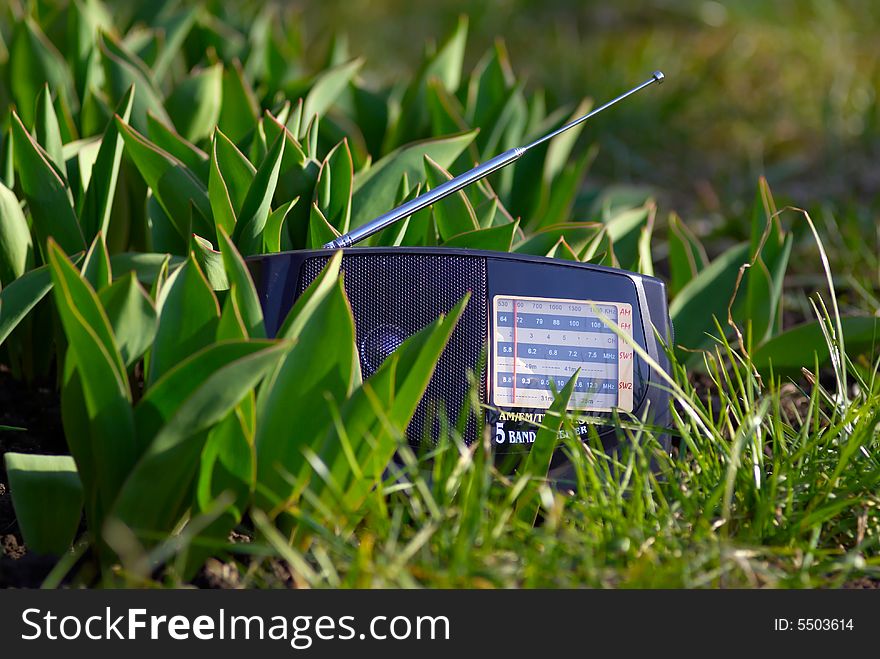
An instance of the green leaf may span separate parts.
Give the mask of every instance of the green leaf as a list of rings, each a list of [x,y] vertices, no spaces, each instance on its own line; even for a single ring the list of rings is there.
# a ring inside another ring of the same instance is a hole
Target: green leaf
[[[512,171],[512,184],[509,195],[505,199],[505,204],[514,214],[523,218],[524,227],[539,225],[543,216],[543,211],[549,199],[549,191],[553,171],[571,148],[572,131],[575,139],[581,129],[580,125],[550,141],[532,148],[519,159]],[[568,113],[560,110],[538,122],[525,137],[527,141],[561,127],[569,117]],[[531,110],[533,115],[543,116],[543,108],[536,110],[534,105],[537,101],[537,95],[532,100]],[[562,144],[557,148],[555,144],[558,139]]]
[[[510,251],[519,226],[519,221],[508,224],[489,228],[472,230],[456,235],[443,243],[443,247],[458,247],[506,252]]]
[[[106,511],[140,453],[136,443],[127,373],[115,341],[110,323],[96,294],[54,242],[50,241],[48,250],[49,262],[54,288],[54,297],[68,342],[68,360],[72,354],[79,375],[78,384],[88,420],[88,428],[91,450],[73,454],[76,461],[93,460],[94,464],[80,465],[80,473],[95,473],[96,483],[84,482],[86,492],[94,491]]]
[[[208,188],[210,201],[218,234],[221,227],[230,236],[234,231],[236,221],[256,172],[254,167],[229,139],[218,129],[215,134],[212,146]]]
[[[65,163],[62,154],[62,139],[58,119],[55,112],[48,84],[44,84],[36,100],[36,112],[34,130],[36,140],[43,148],[46,154],[59,171],[64,171]]]
[[[151,354],[147,382],[149,386],[175,365],[213,341],[220,312],[218,304],[210,285],[192,254],[183,266],[169,277],[162,289],[157,304],[159,319],[156,336]]]
[[[442,82],[436,78],[432,78],[427,82],[426,93],[426,103],[430,112],[432,133],[438,135],[454,133],[466,130],[470,127],[463,117],[463,109],[457,98],[443,86]],[[471,147],[476,155],[476,138]]]
[[[799,375],[802,368],[813,370],[816,362],[822,367],[830,361],[830,351],[823,334],[820,320],[802,324],[785,331],[760,345],[753,354],[753,362],[758,369],[766,373],[772,368],[774,374],[794,376]],[[847,316],[841,318],[846,352],[852,357],[866,354],[872,363],[877,357],[877,346],[880,339],[880,319],[873,317]]]
[[[11,93],[20,114],[28,125],[33,125],[36,116],[34,102],[44,84],[59,93],[69,90],[71,81],[68,69],[62,56],[36,23],[29,16],[17,22],[10,50],[7,74]]]
[[[12,118],[12,129],[15,142],[14,155],[21,186],[28,204],[40,248],[45,254],[46,244],[51,235],[67,253],[74,253],[85,249],[85,242],[72,206],[65,181],[51,165],[40,148],[30,135],[17,115],[13,111]]]
[[[215,291],[224,291],[229,289],[229,285],[220,252],[214,249],[211,242],[196,234],[192,234],[190,244],[190,250],[194,255],[206,277],[211,287]]]
[[[132,53],[127,51],[118,40],[105,32],[99,37],[98,46],[102,56],[102,61],[107,89],[110,97],[115,103],[119,102],[134,84],[136,91],[130,121],[131,125],[141,133],[147,133],[147,113],[152,112],[159,120],[167,125],[172,124],[162,102],[162,96],[153,83],[146,65]]]
[[[152,344],[156,333],[157,321],[157,313],[152,301],[146,291],[142,288],[133,272],[130,272],[99,292],[98,296],[105,310],[123,361],[127,369],[131,369]]]
[[[284,338],[293,339],[299,336],[317,306],[322,303],[332,290],[339,275],[342,258],[342,251],[340,250],[334,253],[317,277],[296,300],[276,333],[277,338]]]
[[[346,138],[331,150],[322,164],[315,188],[315,200],[320,211],[328,223],[341,233],[347,232],[349,227],[351,214],[353,179],[354,175],[352,157]]]
[[[265,384],[258,398],[256,447],[257,451],[257,505],[267,511],[288,500],[292,493],[286,475],[299,473],[304,459],[301,448],[322,437],[332,418],[328,399],[341,403],[351,392],[360,375],[355,340],[354,322],[341,279],[332,280],[329,276],[338,266],[338,259],[312,287],[317,290],[301,306],[302,297],[291,312],[295,317],[287,329],[297,340],[273,375]],[[291,417],[297,420],[295,429],[290,424]],[[322,358],[317,360],[312,357],[319,354]]]
[[[567,243],[564,237],[560,237],[557,242],[546,255],[548,257],[573,261],[580,261],[578,256]]]
[[[491,143],[492,129],[497,126],[502,112],[507,105],[516,84],[516,80],[510,64],[508,53],[502,41],[497,40],[491,50],[475,66],[468,85],[466,119],[470,125],[482,128],[481,133],[475,138],[482,157],[486,156],[488,147],[493,148],[492,155],[497,151],[497,142]]]
[[[644,206],[620,212],[605,221],[606,230],[614,246],[614,251],[620,263],[626,268],[631,270],[635,268],[638,262],[638,243],[640,234],[649,217],[653,204],[650,202]]]
[[[351,81],[363,65],[363,58],[358,58],[351,61],[325,70],[316,76],[304,100],[302,116],[308,119],[315,115],[323,117],[339,96],[348,86]]]
[[[166,107],[170,116],[174,117],[175,123],[180,133],[188,140],[196,142],[209,136],[219,120],[223,88],[223,66],[219,63],[193,73],[178,85],[166,101]]]
[[[93,241],[85,257],[82,268],[82,277],[91,284],[92,288],[98,291],[110,285],[112,278],[111,266],[105,242],[102,235],[99,234]]]
[[[210,203],[206,187],[193,172],[179,160],[149,141],[132,128],[117,118],[117,125],[124,140],[127,151],[163,210],[181,237],[187,240],[191,232],[190,221],[191,213],[190,204],[194,204],[202,217],[211,217]],[[213,227],[192,227],[192,229],[210,235],[213,231]]]
[[[247,136],[253,129],[259,117],[259,105],[251,85],[244,76],[240,63],[236,59],[230,67],[226,68],[223,74],[222,89],[222,99],[218,127],[224,133],[234,142],[239,142]]]
[[[107,235],[117,184],[119,170],[124,144],[114,119],[108,122],[101,140],[101,144],[79,214],[80,223],[86,241],[92,241],[99,232]],[[130,119],[134,96],[133,86],[122,98],[114,113],[126,122]]]
[[[7,286],[25,273],[29,263],[33,261],[33,247],[29,228],[24,214],[14,193],[0,182],[0,285]]]
[[[669,226],[668,234],[670,279],[669,283],[670,295],[675,295],[708,264],[708,258],[702,245],[697,238],[675,213],[671,213],[668,220]]]
[[[441,239],[446,240],[462,233],[479,230],[479,225],[475,213],[464,191],[459,191],[434,204],[433,209],[433,214]],[[429,188],[435,188],[452,179],[452,175],[426,155],[424,165]]]
[[[670,315],[676,330],[676,344],[692,350],[700,349],[710,341],[707,333],[714,334],[716,330],[713,318],[717,318],[723,325],[726,321],[729,303],[733,295],[739,268],[748,261],[749,244],[743,243],[730,248],[719,256],[687,284],[683,288],[670,304]],[[695,359],[695,353],[686,353],[677,348],[680,360]]]
[[[536,226],[546,226],[570,220],[572,211],[578,196],[582,189],[586,172],[598,153],[598,146],[594,145],[575,161],[567,164],[553,182],[550,188],[548,202]]]
[[[209,430],[230,413],[276,364],[289,347],[283,342],[249,341],[216,344],[180,363],[149,391],[137,408],[138,427],[150,437],[150,431],[155,430],[146,452],[131,473],[120,494],[113,512],[119,519],[151,544],[157,541],[153,533],[169,533],[189,506],[189,498]]]
[[[654,268],[651,244],[656,208],[652,207],[649,213],[645,226],[641,229],[638,242],[638,257],[637,272],[650,276],[654,276]]]
[[[792,247],[793,236],[784,232],[776,212],[776,207],[766,179],[762,177],[759,182],[759,187],[753,208],[750,241],[750,261],[752,265],[744,272],[745,296],[739,300],[734,315],[736,322],[750,325],[750,335],[753,345],[758,345],[769,338],[774,328],[781,325],[781,302],[784,277]]]
[[[267,221],[263,234],[263,253],[275,253],[292,249],[287,232],[285,230],[285,223],[290,212],[296,205],[299,198],[296,198],[281,205],[271,213]]]
[[[311,209],[309,227],[309,235],[307,247],[311,249],[319,249],[325,244],[330,242],[341,235],[339,231],[328,222],[316,204],[313,204]]]
[[[3,456],[10,487],[10,492],[18,524],[29,552],[39,555],[62,555],[69,549],[73,541],[81,519],[83,503],[83,489],[73,460],[70,456],[39,455],[8,452]]]
[[[468,21],[466,15],[461,15],[455,29],[433,56],[427,59],[406,91],[401,102],[401,115],[392,137],[392,146],[398,146],[418,136],[428,121],[428,106],[426,102],[426,89],[428,81],[436,77],[448,91],[453,92],[459,87],[468,29]],[[440,164],[444,167],[450,167],[451,163]]]
[[[254,283],[249,270],[240,254],[229,237],[221,229],[219,239],[219,244],[223,262],[230,285],[230,297],[234,298],[246,328],[248,336],[252,338],[265,338],[265,332],[262,309]]]
[[[219,322],[217,328],[216,341],[241,340],[249,338],[246,328],[236,301],[235,297],[231,295],[227,295],[222,308]]]
[[[262,233],[265,227],[271,209],[271,205],[278,179],[286,140],[280,135],[275,141],[272,148],[265,158],[257,171],[251,184],[241,210],[240,216],[236,224],[233,236],[234,241],[242,253],[246,256],[258,253],[262,244]]]
[[[449,167],[472,141],[477,131],[468,132],[409,144],[390,153],[373,165],[365,172],[359,172],[355,177],[352,207],[351,227],[356,228],[377,217],[391,208],[394,202],[398,186],[405,173],[412,184],[424,181],[424,157],[428,156],[442,168]]]

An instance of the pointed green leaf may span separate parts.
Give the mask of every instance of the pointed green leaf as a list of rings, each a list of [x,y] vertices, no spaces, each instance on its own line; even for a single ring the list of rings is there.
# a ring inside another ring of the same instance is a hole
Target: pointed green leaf
[[[95,162],[79,215],[81,226],[86,240],[92,241],[99,232],[107,234],[117,183],[120,164],[124,144],[114,119],[108,122],[101,141],[101,145]],[[123,97],[115,111],[122,120],[128,122],[133,105],[134,91],[133,86]]]
[[[275,253],[292,249],[286,229],[285,224],[290,211],[296,206],[299,198],[296,198],[281,205],[269,215],[263,234],[263,253]]]
[[[236,244],[244,255],[248,256],[259,252],[262,242],[261,238],[271,209],[271,204],[277,183],[286,141],[283,137],[279,136],[256,173],[242,207],[240,215],[235,227],[233,237]]]
[[[58,119],[55,112],[48,84],[44,84],[36,100],[35,121],[34,131],[37,143],[41,145],[49,158],[59,171],[64,171],[65,162],[62,153],[62,139]]]
[[[82,275],[91,285],[94,290],[99,291],[110,285],[112,278],[111,266],[109,256],[103,236],[100,233],[93,241],[85,257],[82,268]]]
[[[358,58],[351,61],[325,70],[316,76],[307,95],[305,96],[303,108],[303,117],[309,117],[316,115],[322,117],[345,89],[363,65],[363,58]]]
[[[675,295],[708,264],[708,258],[702,245],[697,238],[677,214],[671,213],[668,220],[669,228],[668,234],[670,279],[669,286],[671,296]]]
[[[234,231],[236,221],[256,172],[255,168],[247,159],[223,133],[216,130],[212,146],[208,190],[216,227],[221,228],[231,235]]]
[[[516,252],[543,256],[552,249],[560,239],[564,237],[569,246],[576,252],[581,252],[591,240],[595,239],[603,230],[603,226],[597,223],[579,222],[575,223],[564,223],[544,228],[536,232],[521,242],[515,245],[514,250]]]
[[[248,334],[252,338],[265,338],[262,309],[251,274],[240,254],[226,233],[220,230],[219,244],[223,262],[230,285],[230,297],[234,298]]]
[[[215,291],[223,291],[228,290],[229,285],[220,252],[214,249],[212,243],[204,238],[196,234],[192,234],[190,244],[190,248],[206,277],[211,287]]]
[[[327,221],[315,203],[311,207],[309,230],[309,237],[307,245],[309,249],[319,249],[325,244],[342,235]]]
[[[315,190],[315,200],[321,212],[329,224],[336,228],[341,233],[347,232],[350,224],[353,182],[353,169],[352,156],[346,138],[331,150],[322,164]]]
[[[135,274],[130,272],[99,292],[99,297],[108,317],[123,361],[129,369],[140,359],[152,344],[156,332],[157,314],[150,297],[137,281]]]
[[[44,251],[49,237],[53,237],[66,252],[73,253],[85,249],[84,239],[72,207],[65,182],[51,165],[40,148],[27,131],[18,116],[14,112],[12,116],[13,135],[15,140],[14,155],[20,182],[28,205],[40,246]]]
[[[168,278],[166,285],[162,288],[157,304],[159,318],[156,336],[151,354],[147,382],[150,386],[172,367],[210,343],[215,336],[220,310],[212,289],[194,257],[190,256],[186,263]]]
[[[220,104],[222,100],[223,65],[219,63],[192,73],[176,87],[165,103],[170,116],[172,116],[179,131],[186,139],[195,142],[210,136],[220,117]]]

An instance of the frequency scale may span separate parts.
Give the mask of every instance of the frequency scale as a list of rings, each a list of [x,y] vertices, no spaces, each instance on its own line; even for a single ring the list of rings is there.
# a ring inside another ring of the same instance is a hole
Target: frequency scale
[[[494,299],[494,331],[492,355],[492,375],[494,383],[493,403],[498,407],[547,409],[553,401],[555,392],[565,386],[572,377],[578,375],[569,404],[572,408],[590,412],[609,412],[616,408],[630,413],[633,408],[633,347],[625,341],[621,342],[609,323],[616,325],[631,338],[632,334],[632,306],[625,303],[549,298],[499,296]]]

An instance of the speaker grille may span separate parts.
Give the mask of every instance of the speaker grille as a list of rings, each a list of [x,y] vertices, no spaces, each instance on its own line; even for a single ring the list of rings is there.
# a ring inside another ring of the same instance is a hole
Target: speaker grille
[[[438,363],[432,379],[407,431],[410,443],[417,444],[427,435],[435,444],[439,435],[439,425],[434,410],[440,409],[441,400],[452,426],[468,395],[468,371],[477,371],[488,330],[486,263],[482,257],[456,256],[402,255],[345,255],[341,266],[345,274],[345,288],[352,307],[362,370],[365,378],[369,377],[387,356],[407,338],[449,311],[469,290],[473,294]],[[306,260],[301,272],[298,295],[315,280],[329,258],[321,257]],[[476,435],[477,421],[471,416],[466,429],[466,438],[469,442]],[[477,373],[482,401],[486,387],[484,368]],[[429,417],[432,421],[426,433],[426,421]]]

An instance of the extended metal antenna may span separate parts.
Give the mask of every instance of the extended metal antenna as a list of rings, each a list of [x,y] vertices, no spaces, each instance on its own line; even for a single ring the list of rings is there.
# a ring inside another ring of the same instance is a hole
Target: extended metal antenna
[[[327,250],[348,247],[380,231],[388,226],[429,206],[517,160],[530,149],[553,138],[575,126],[584,122],[620,101],[654,83],[662,83],[665,75],[660,71],[655,71],[650,79],[599,107],[525,146],[512,148],[452,179],[324,245]]]

